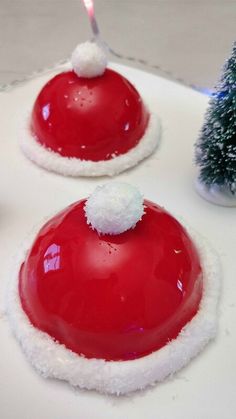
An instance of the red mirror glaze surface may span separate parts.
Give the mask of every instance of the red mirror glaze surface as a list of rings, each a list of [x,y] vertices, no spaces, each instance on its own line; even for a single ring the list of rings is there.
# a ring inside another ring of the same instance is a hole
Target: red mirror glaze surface
[[[44,86],[36,100],[32,113],[31,122],[32,133],[40,144],[63,156],[95,161],[106,160],[125,153],[137,145],[144,133],[148,123],[149,115],[137,91],[128,80],[110,69],[106,69],[102,76],[89,79],[79,77],[72,71],[65,72],[57,75]]]
[[[144,356],[160,348],[170,340],[176,337],[182,328],[197,312],[202,293],[202,272],[197,250],[183,227],[167,212],[149,201],[145,201],[146,213],[135,228],[119,235],[106,235],[100,236],[87,225],[83,208],[85,201],[79,201],[57,215],[42,227],[20,270],[19,279],[19,291],[23,308],[33,325],[47,333],[73,351],[88,358],[102,358],[108,360],[128,360]]]

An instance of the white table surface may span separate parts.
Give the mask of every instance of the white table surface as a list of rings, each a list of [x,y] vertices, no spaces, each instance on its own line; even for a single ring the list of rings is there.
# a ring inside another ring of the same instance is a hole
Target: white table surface
[[[236,209],[215,206],[201,199],[194,190],[193,144],[200,128],[208,97],[153,75],[123,66],[113,66],[134,82],[151,106],[162,119],[163,133],[161,145],[153,156],[135,168],[118,176],[119,180],[126,181],[138,186],[146,197],[166,207],[169,211],[182,217],[195,229],[208,238],[220,255],[222,263],[223,277],[222,283],[223,287],[219,313],[219,332],[216,340],[212,343],[190,364],[172,378],[144,392],[140,392],[128,397],[110,397],[91,392],[76,390],[64,383],[41,378],[28,363],[18,344],[12,335],[7,321],[3,315],[0,319],[0,339],[1,343],[0,370],[0,415],[1,419],[148,419],[235,419],[236,415],[236,267],[235,260],[236,238],[235,229]],[[88,195],[96,185],[104,183],[108,178],[80,179],[66,178],[43,170],[34,165],[23,156],[18,147],[17,136],[21,112],[31,105],[39,89],[50,76],[46,75],[13,90],[0,95],[1,122],[0,127],[0,232],[1,236],[0,253],[1,257],[0,272],[0,295],[3,302],[3,292],[9,279],[9,270],[13,262],[13,256],[27,233],[47,215],[56,212],[70,203]]]

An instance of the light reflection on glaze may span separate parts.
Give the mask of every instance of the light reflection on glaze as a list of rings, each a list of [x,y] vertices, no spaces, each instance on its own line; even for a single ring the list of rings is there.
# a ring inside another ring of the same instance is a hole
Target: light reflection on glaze
[[[45,105],[42,108],[42,116],[44,121],[47,121],[48,117],[49,119],[50,111],[50,103]]]
[[[176,220],[161,208],[145,200],[145,215],[135,228],[119,235],[113,236],[108,235],[100,236],[86,224],[83,207],[85,200],[74,204],[50,220],[41,230],[21,269],[19,287],[22,304],[32,323],[77,353],[82,354],[89,358],[94,357],[109,360],[126,360],[140,357],[158,349],[177,336],[182,327],[191,319],[198,309],[202,291],[202,274],[198,254],[188,235]]]
[[[51,244],[48,248],[44,255],[44,273],[46,273],[53,270],[55,271],[59,269],[60,269],[60,246],[59,246],[55,244]]]

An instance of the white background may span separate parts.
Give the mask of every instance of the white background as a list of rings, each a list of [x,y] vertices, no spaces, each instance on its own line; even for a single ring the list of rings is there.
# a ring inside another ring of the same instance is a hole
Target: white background
[[[160,65],[186,81],[205,87],[213,86],[219,74],[219,70],[230,51],[232,42],[235,38],[236,16],[236,0],[94,0],[96,13],[102,36],[108,43],[112,47],[123,55],[137,57],[152,63]],[[81,0],[0,0],[0,84],[19,78],[45,66],[50,66],[57,61],[70,55],[76,44],[90,38],[91,34],[87,16]],[[131,65],[145,67],[131,61]],[[159,75],[166,75],[158,70]]]

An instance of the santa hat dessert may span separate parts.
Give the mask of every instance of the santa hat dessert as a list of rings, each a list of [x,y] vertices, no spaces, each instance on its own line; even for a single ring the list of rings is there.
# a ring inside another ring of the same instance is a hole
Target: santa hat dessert
[[[124,183],[110,183],[96,189],[90,197],[74,203],[52,218],[41,228],[33,242],[28,243],[24,252],[20,255],[8,294],[8,315],[14,332],[30,362],[41,375],[68,381],[72,385],[107,393],[125,394],[162,380],[187,364],[206,344],[216,333],[217,316],[216,312],[219,287],[219,276],[218,259],[206,243],[195,234],[190,235],[180,223],[161,207],[144,199],[136,188]]]
[[[88,176],[115,175],[133,166],[151,154],[157,146],[160,128],[157,116],[148,110],[141,97],[135,88],[125,77],[107,67],[107,59],[103,50],[95,43],[87,42],[78,46],[73,53],[71,58],[72,70],[63,72],[52,78],[41,90],[34,104],[33,109],[20,138],[21,147],[26,156],[40,166],[51,171],[70,176]]]

